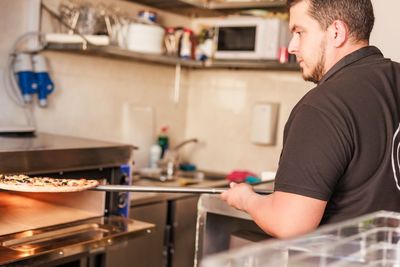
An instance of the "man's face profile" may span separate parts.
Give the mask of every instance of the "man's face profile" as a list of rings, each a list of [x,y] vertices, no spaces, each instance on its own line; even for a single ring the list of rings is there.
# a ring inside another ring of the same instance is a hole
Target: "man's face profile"
[[[316,83],[321,80],[321,79],[326,72],[325,65],[326,67],[326,32],[321,29],[319,23],[308,14],[308,1],[303,1],[296,4],[290,8],[290,20],[289,25],[293,35],[289,45],[289,52],[295,55],[302,71],[303,79],[309,81]]]

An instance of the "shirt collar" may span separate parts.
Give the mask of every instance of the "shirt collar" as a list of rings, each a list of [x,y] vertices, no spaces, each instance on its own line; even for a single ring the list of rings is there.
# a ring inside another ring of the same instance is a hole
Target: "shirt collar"
[[[318,83],[318,85],[322,84],[335,74],[337,72],[348,65],[349,65],[363,58],[373,55],[377,55],[384,56],[381,52],[377,47],[373,46],[367,46],[359,49],[347,55],[336,63],[323,77]]]

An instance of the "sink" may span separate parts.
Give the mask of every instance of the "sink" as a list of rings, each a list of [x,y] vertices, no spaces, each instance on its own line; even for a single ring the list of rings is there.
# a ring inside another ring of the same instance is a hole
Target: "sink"
[[[188,181],[188,182],[191,180],[200,182],[204,180],[221,180],[225,179],[226,175],[225,173],[216,172],[199,170],[197,171],[177,171],[172,177],[168,177],[166,174],[160,173],[153,173],[139,174],[139,179],[144,179],[156,181],[161,182],[165,182],[169,183],[175,181],[184,179]]]
[[[133,185],[150,186],[192,186],[199,187],[218,186],[224,186],[227,184],[226,175],[225,173],[209,171],[199,170],[197,171],[177,171],[173,177],[169,178],[164,174],[151,173],[141,174],[135,175],[133,181]]]
[[[176,175],[179,176],[189,178],[193,178],[211,180],[221,180],[226,178],[226,173],[210,171],[203,170],[200,170],[196,171],[178,171]]]

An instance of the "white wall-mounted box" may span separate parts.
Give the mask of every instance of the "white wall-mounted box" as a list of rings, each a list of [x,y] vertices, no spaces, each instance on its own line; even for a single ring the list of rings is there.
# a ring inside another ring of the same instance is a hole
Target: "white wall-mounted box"
[[[257,103],[253,108],[252,118],[251,133],[250,139],[252,143],[263,145],[273,145],[275,144],[277,128],[277,124],[279,105],[278,103]]]

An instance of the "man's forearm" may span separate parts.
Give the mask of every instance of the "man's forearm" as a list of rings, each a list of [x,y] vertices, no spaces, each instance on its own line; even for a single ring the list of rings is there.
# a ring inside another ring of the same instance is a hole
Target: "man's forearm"
[[[262,196],[254,193],[248,198],[244,209],[263,230],[274,237],[281,238],[286,238],[291,237],[309,232],[317,228],[318,226],[323,212],[318,205],[314,205],[314,199],[304,197],[280,192],[266,196]],[[306,208],[302,205],[308,205],[311,209]],[[299,201],[295,199],[299,197]]]

